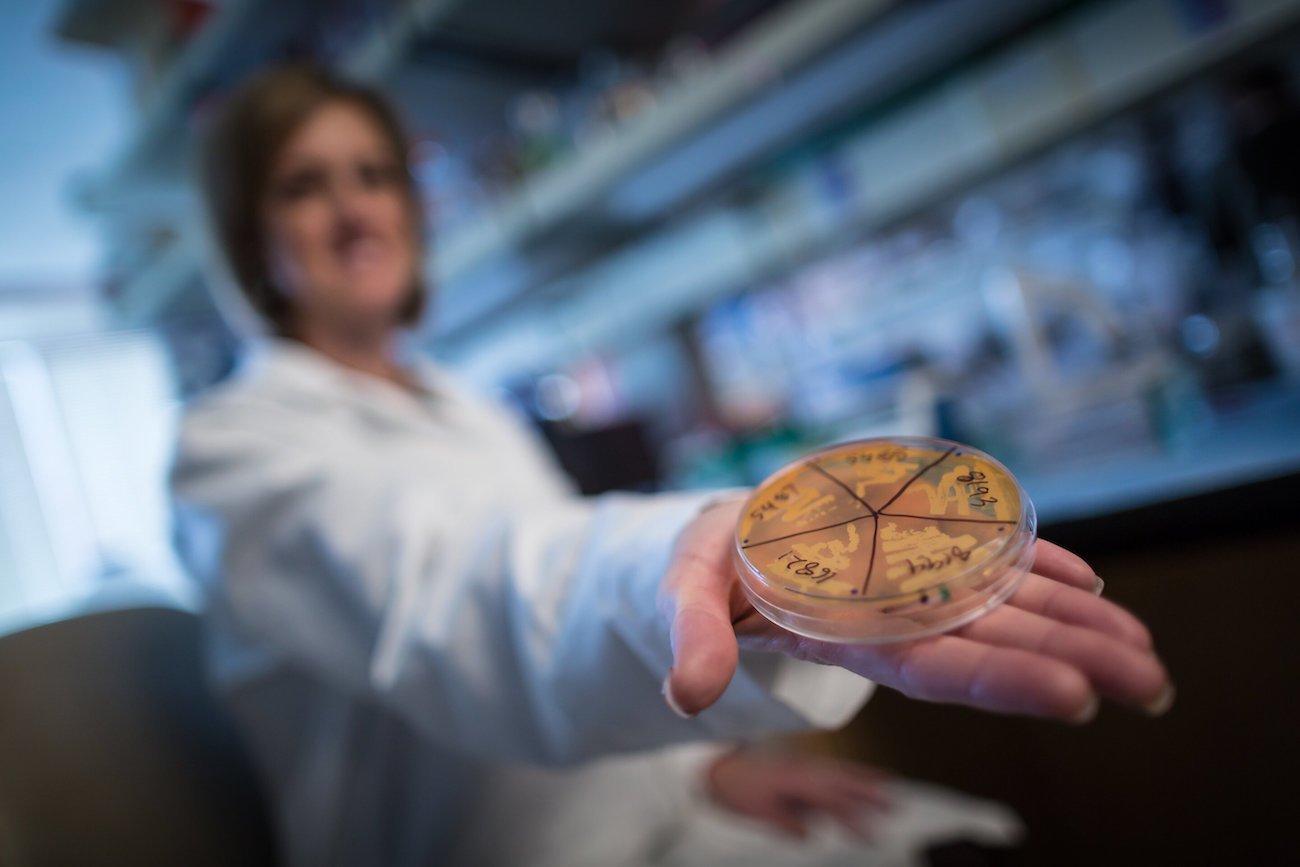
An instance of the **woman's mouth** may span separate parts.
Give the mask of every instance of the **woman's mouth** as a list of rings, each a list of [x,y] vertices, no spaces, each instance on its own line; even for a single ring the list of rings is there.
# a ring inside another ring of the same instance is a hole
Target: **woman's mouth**
[[[385,246],[381,240],[372,236],[355,236],[339,241],[334,245],[336,255],[343,267],[349,270],[370,268],[383,262],[385,254]]]

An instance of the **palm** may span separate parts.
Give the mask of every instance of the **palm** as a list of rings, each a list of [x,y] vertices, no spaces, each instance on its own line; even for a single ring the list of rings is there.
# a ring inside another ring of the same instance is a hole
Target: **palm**
[[[684,532],[664,587],[664,606],[671,616],[675,664],[668,683],[673,698],[684,711],[693,714],[716,702],[735,671],[739,647],[774,651],[802,659],[837,665],[921,700],[956,703],[999,712],[1082,720],[1094,713],[1099,695],[1158,711],[1167,707],[1171,694],[1165,671],[1154,654],[1149,633],[1139,620],[1118,606],[1093,594],[1097,578],[1083,561],[1051,543],[1038,542],[1034,570],[1008,602],[978,620],[949,633],[915,641],[884,645],[844,645],[803,638],[774,625],[750,606],[739,587],[731,566],[731,535],[740,503],[706,511]]]

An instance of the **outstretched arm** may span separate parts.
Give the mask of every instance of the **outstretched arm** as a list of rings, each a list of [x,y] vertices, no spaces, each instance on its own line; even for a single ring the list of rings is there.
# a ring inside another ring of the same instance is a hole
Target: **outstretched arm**
[[[228,688],[238,689],[238,678],[288,670],[389,710],[435,741],[465,752],[557,762],[687,740],[748,737],[809,726],[839,724],[857,709],[871,685],[842,670],[795,662],[770,654],[750,654],[711,714],[688,722],[673,716],[657,693],[671,662],[667,625],[655,604],[677,538],[694,520],[706,495],[552,499],[507,509],[496,481],[481,482],[482,465],[467,470],[457,451],[430,448],[418,475],[339,425],[311,425],[273,403],[231,400],[215,408],[199,407],[188,415],[172,480],[180,551],[196,576],[210,583],[213,618],[240,650],[218,674]],[[233,664],[254,657],[259,665]]]

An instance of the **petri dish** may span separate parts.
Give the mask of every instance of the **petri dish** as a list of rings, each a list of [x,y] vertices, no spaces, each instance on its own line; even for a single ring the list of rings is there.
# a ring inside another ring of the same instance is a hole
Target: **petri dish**
[[[753,491],[737,524],[733,557],[743,588],[753,605],[768,619],[793,632],[813,638],[844,643],[882,643],[911,640],[951,630],[995,608],[1017,589],[1032,564],[1037,519],[1030,500],[1009,470],[986,452],[954,442],[925,437],[890,437],[847,442],[817,451],[773,474]]]

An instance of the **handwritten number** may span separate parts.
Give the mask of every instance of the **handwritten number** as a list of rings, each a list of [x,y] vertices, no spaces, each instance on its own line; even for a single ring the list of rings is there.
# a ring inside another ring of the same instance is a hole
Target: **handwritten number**
[[[792,549],[779,556],[778,560],[790,559],[786,563],[786,570],[794,570],[795,574],[813,579],[817,583],[821,583],[837,574],[833,570],[821,566],[820,561],[810,561],[795,554]],[[820,568],[821,574],[815,573]]]

